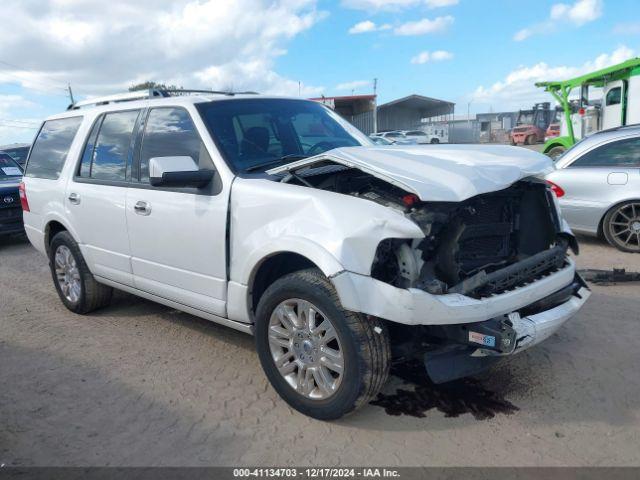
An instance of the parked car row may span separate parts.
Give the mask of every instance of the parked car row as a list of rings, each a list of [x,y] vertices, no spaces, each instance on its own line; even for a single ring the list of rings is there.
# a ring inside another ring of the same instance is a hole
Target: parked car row
[[[423,130],[398,130],[375,133],[369,136],[377,144],[385,144],[376,140],[381,138],[393,144],[399,145],[416,144],[431,144],[448,143],[448,135],[446,127],[438,127],[430,126]]]

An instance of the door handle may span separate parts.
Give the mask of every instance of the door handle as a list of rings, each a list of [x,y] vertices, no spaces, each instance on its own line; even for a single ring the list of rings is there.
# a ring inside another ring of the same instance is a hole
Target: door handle
[[[69,202],[72,204],[76,205],[80,204],[80,196],[76,193],[70,193],[68,197]]]
[[[134,208],[135,213],[140,215],[147,216],[151,214],[151,208],[150,204],[144,201],[139,201],[135,203]]]

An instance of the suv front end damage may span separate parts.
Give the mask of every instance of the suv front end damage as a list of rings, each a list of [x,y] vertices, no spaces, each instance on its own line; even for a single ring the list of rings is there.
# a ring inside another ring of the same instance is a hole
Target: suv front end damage
[[[410,183],[404,175],[391,178],[389,171],[382,173],[370,167],[362,168],[351,158],[343,159],[334,155],[312,165],[301,163],[297,167],[281,169],[281,181],[352,196],[371,201],[397,211],[420,227],[423,238],[386,238],[379,243],[369,275],[345,270],[330,277],[345,308],[389,321],[395,357],[422,355],[428,372],[433,381],[439,383],[479,372],[505,356],[517,353],[546,339],[579,310],[590,295],[589,289],[577,275],[574,263],[567,254],[569,248],[578,253],[576,240],[560,216],[553,194],[544,181],[524,173],[512,183],[498,185],[497,176],[479,166],[474,173],[482,183],[490,179],[495,185],[476,189],[476,195],[462,194],[452,186],[449,192],[439,185],[437,202],[428,198],[425,184]]]

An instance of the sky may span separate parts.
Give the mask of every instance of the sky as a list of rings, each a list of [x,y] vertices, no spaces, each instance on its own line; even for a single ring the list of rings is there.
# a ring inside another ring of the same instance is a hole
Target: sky
[[[456,102],[456,114],[517,110],[551,98],[533,86],[536,81],[563,79],[640,56],[640,0],[538,0],[530,2],[512,0],[108,0],[2,0],[2,18],[11,25],[0,33],[0,143],[31,142],[43,117],[65,110],[70,102],[67,88],[70,84],[76,99],[125,91],[130,85],[149,80],[191,88],[249,90],[272,94],[307,97],[372,93],[376,78],[379,104],[414,93]]]

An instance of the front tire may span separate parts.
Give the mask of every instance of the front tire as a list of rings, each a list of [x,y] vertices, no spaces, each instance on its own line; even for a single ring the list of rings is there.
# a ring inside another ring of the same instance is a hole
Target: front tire
[[[640,201],[629,201],[616,206],[609,211],[604,217],[602,230],[605,237],[609,244],[624,252],[635,253],[640,253]]]
[[[330,281],[318,269],[309,269],[286,275],[272,284],[261,297],[256,313],[255,341],[261,364],[272,386],[291,407],[308,416],[322,420],[331,420],[339,418],[366,404],[377,395],[389,376],[390,352],[388,336],[385,326],[379,319],[344,310]]]
[[[109,304],[112,296],[113,288],[97,283],[89,270],[77,244],[71,235],[66,230],[56,234],[51,241],[49,250],[50,260],[49,264],[54,284],[62,302],[70,311],[80,314],[86,314]]]

